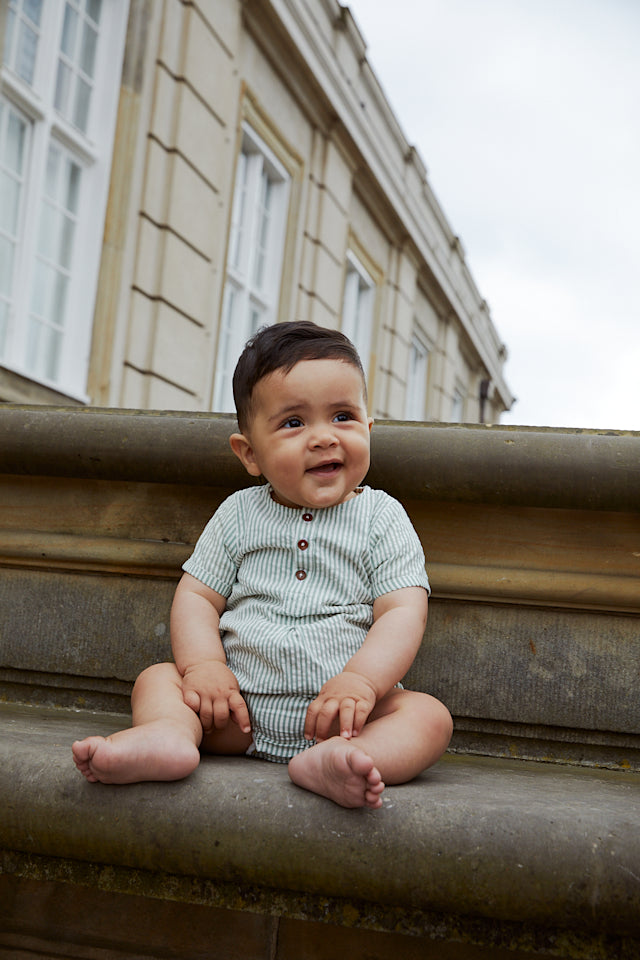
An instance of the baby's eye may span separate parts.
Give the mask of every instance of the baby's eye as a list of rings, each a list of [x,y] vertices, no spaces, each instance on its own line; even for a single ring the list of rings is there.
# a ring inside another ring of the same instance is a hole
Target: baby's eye
[[[290,429],[294,429],[302,426],[302,421],[297,417],[290,417],[283,423],[283,427]]]
[[[352,419],[351,415],[344,411],[337,414],[333,418],[335,422],[346,422]]]

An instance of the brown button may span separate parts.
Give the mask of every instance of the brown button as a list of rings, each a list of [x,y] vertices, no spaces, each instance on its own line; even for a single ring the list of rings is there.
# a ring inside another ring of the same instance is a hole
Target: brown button
[[[304,540],[306,539],[300,539],[297,544],[298,548],[302,550],[306,550],[309,546],[308,541]]]
[[[304,513],[302,517],[303,520],[308,522],[313,520],[313,515],[310,513]]]
[[[307,575],[306,571],[302,570],[298,570],[295,575],[297,579],[301,581],[305,579]]]

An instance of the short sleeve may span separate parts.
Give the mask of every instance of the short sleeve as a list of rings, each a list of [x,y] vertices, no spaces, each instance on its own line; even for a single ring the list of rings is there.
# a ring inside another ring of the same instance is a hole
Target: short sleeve
[[[196,543],[193,554],[183,565],[183,570],[223,596],[229,597],[236,579],[240,558],[240,540],[239,511],[236,497],[232,495],[222,503],[207,525]]]
[[[420,540],[406,512],[400,503],[394,499],[385,495],[380,507],[376,512],[370,542],[371,582],[376,597],[405,587],[416,586],[424,587],[430,594],[430,586],[425,567],[425,558]]]

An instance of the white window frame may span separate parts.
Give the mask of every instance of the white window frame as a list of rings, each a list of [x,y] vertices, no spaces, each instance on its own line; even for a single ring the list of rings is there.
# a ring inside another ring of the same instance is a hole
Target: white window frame
[[[376,286],[375,282],[364,266],[352,251],[347,251],[347,258],[342,315],[342,331],[351,341],[357,349],[366,378],[369,373],[371,347],[373,336],[374,307]]]
[[[410,345],[406,383],[404,419],[408,420],[421,421],[425,419],[427,398],[430,348],[425,341],[418,333],[413,333]]]
[[[246,342],[260,327],[274,323],[277,319],[291,184],[291,176],[275,154],[246,121],[242,128],[242,141],[237,163],[227,259],[226,277],[220,323],[213,402],[213,411],[232,412],[234,408],[232,378],[237,360]]]
[[[33,78],[24,78],[4,59],[5,49],[1,49],[0,96],[28,124],[28,148],[26,156],[10,296],[9,331],[0,359],[0,365],[67,395],[87,402],[86,388],[96,292],[102,249],[103,233],[128,16],[129,0],[102,0],[99,29],[91,89],[91,106],[85,131],[80,129],[56,110],[54,102],[66,6],[82,7],[84,0],[43,0]],[[47,160],[52,144],[81,169],[77,208],[74,226],[58,366],[52,371],[29,365],[29,333],[35,272],[39,255],[41,220],[45,198]],[[22,0],[10,0],[6,18],[22,11]]]

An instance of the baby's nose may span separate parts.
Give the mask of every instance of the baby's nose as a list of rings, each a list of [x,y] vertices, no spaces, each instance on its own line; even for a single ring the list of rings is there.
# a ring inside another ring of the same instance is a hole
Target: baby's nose
[[[337,443],[335,431],[331,424],[322,424],[316,426],[312,432],[311,441],[312,445],[317,446],[328,446]]]

